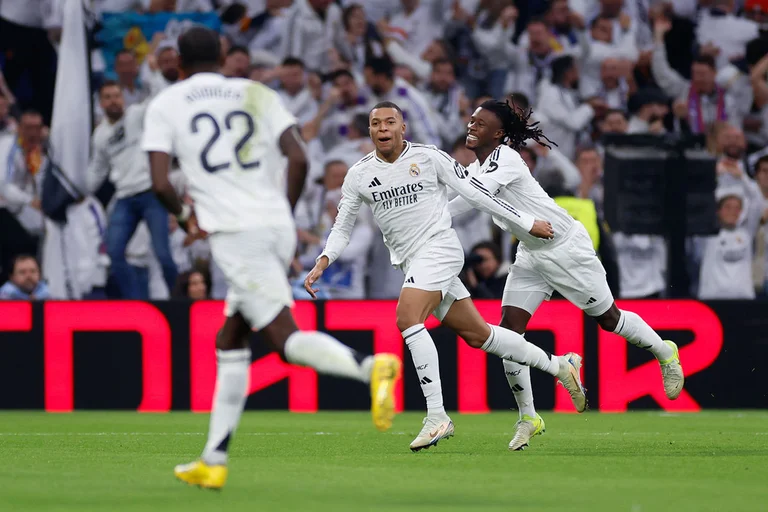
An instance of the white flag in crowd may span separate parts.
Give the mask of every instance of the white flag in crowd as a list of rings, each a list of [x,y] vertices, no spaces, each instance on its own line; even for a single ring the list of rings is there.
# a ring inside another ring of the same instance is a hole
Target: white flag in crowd
[[[86,33],[83,0],[63,0],[62,35],[59,50],[50,141],[54,160],[79,191],[85,192],[91,128],[91,115]],[[46,220],[46,238],[43,250],[43,273],[48,282],[52,295],[59,298],[79,298],[82,294],[75,278],[78,259],[76,247],[70,242],[76,238],[66,232],[78,226],[70,225],[63,227]]]

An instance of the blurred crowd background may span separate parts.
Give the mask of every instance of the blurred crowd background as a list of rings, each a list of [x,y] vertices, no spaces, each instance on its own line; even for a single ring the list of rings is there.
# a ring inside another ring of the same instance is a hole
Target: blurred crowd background
[[[665,297],[668,289],[668,242],[662,235],[624,234],[605,222],[604,160],[606,134],[647,134],[702,138],[715,161],[717,230],[686,239],[686,258],[691,286],[686,295],[707,299],[752,299],[766,294],[768,251],[768,0],[524,0],[95,0],[82,2],[91,102],[76,106],[94,122],[88,169],[76,203],[68,208],[61,251],[42,250],[53,225],[43,202],[44,177],[55,170],[57,148],[49,144],[49,125],[59,96],[55,87],[70,0],[0,0],[0,285],[0,299],[87,298],[225,298],[226,286],[205,241],[191,241],[151,194],[147,161],[138,148],[145,105],[156,93],[179,79],[176,35],[191,23],[202,23],[221,31],[223,75],[255,79],[276,89],[299,122],[310,153],[310,175],[296,214],[299,248],[291,270],[297,300],[308,298],[300,283],[321,250],[335,218],[342,183],[348,168],[374,147],[367,137],[367,112],[377,101],[392,100],[402,107],[411,141],[437,145],[468,166],[475,158],[464,146],[466,124],[475,107],[490,97],[531,106],[546,135],[558,145],[550,149],[531,143],[521,154],[543,187],[588,228],[617,298]],[[404,277],[390,265],[388,252],[368,210],[362,210],[345,254],[323,275],[323,297],[344,299],[397,298]],[[473,211],[453,220],[467,255],[463,277],[475,298],[500,298],[517,241],[496,229],[488,215]],[[172,172],[179,196],[186,197],[184,177]],[[56,278],[45,270],[55,263],[60,272]],[[60,79],[58,87],[81,87]]]

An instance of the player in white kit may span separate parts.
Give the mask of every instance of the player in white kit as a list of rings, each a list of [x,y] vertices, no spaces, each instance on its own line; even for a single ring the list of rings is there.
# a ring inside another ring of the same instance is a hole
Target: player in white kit
[[[508,103],[489,100],[481,105],[470,118],[465,146],[474,151],[478,158],[469,168],[471,175],[496,197],[511,202],[538,216],[551,220],[555,235],[553,242],[546,242],[534,237],[514,224],[495,216],[494,223],[520,239],[515,262],[510,269],[502,300],[502,326],[521,334],[525,333],[528,321],[542,302],[549,299],[555,290],[598,322],[603,329],[618,334],[634,345],[650,351],[659,360],[666,396],[675,400],[683,389],[684,379],[676,344],[662,340],[654,330],[635,313],[618,309],[607,283],[604,269],[594,250],[590,237],[582,224],[574,219],[545,192],[532,175],[518,151],[529,138],[545,146],[539,139],[546,139],[535,124],[528,124],[531,112],[514,109]],[[534,409],[529,367],[506,359],[503,363],[509,384],[514,393],[520,415],[515,434],[509,445],[510,450],[520,450],[527,446],[531,437],[544,431],[544,422]],[[472,207],[461,198],[456,198],[449,203],[450,214],[459,215]]]
[[[207,488],[221,488],[227,479],[227,446],[238,424],[246,400],[251,353],[247,339],[253,329],[261,331],[265,340],[287,362],[313,368],[319,372],[371,384],[373,422],[380,431],[390,428],[394,412],[394,384],[401,374],[401,360],[392,355],[363,356],[323,332],[299,331],[291,314],[292,292],[286,274],[295,252],[296,232],[291,213],[302,191],[308,165],[295,120],[283,105],[277,93],[262,84],[239,78],[226,78],[218,73],[220,51],[218,34],[203,28],[191,28],[178,39],[181,65],[185,80],[166,88],[148,105],[142,148],[149,153],[153,189],[161,201],[190,233],[207,233],[214,259],[225,275],[229,289],[226,300],[226,320],[217,337],[217,379],[207,443],[199,461],[175,467],[175,474],[181,481]],[[172,155],[176,155],[189,182],[194,208],[180,202],[167,178]],[[288,168],[288,199],[285,195],[286,156]]]
[[[578,412],[586,410],[586,396],[579,377],[581,357],[572,353],[556,357],[527,342],[518,334],[503,328],[488,325],[479,314],[458,276],[464,264],[464,254],[447,209],[447,187],[454,190],[476,207],[506,220],[531,236],[552,239],[551,224],[517,210],[505,201],[494,198],[477,183],[469,178],[464,167],[437,148],[404,141],[405,125],[400,108],[392,102],[381,102],[373,108],[369,117],[369,130],[376,149],[351,167],[344,180],[338,214],[324,250],[305,280],[305,288],[314,297],[313,285],[346,247],[359,209],[364,202],[369,205],[391,255],[391,262],[406,274],[397,307],[397,324],[410,351],[427,404],[427,413],[422,430],[409,446],[414,452],[435,445],[439,440],[454,435],[454,426],[443,405],[437,350],[423,323],[431,313],[475,348],[535,367],[556,376],[568,390]]]

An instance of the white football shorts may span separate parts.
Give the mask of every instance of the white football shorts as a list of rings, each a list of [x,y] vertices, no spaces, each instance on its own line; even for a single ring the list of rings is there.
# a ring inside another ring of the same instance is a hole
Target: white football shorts
[[[549,300],[554,290],[561,294],[568,300],[591,316],[598,316],[606,312],[615,301],[606,280],[605,270],[593,248],[592,242],[584,226],[580,222],[576,222],[559,243],[553,246],[546,246],[537,250],[530,250],[523,245],[519,245],[515,262],[510,268],[503,295],[502,306],[511,306],[523,309],[533,315],[543,300]]]
[[[438,235],[427,241],[421,249],[401,266],[405,276],[403,288],[414,288],[429,291],[440,291],[442,295],[442,301],[432,314],[441,322],[455,300],[460,300],[470,297],[470,293],[458,277],[464,265],[464,252],[455,230],[451,229],[446,232]]]
[[[296,230],[292,225],[283,226],[267,226],[241,232],[218,232],[211,235],[209,239],[213,258],[225,276],[228,286],[225,307],[225,314],[228,318],[239,311],[254,330],[258,330],[270,324],[284,307],[293,307],[292,289],[286,277],[296,249]]]

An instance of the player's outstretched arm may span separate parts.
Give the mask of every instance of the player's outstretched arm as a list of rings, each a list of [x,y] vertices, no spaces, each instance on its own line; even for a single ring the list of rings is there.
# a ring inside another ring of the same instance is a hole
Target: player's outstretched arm
[[[439,179],[448,186],[455,190],[470,206],[517,225],[526,231],[540,238],[553,238],[553,232],[550,224],[546,221],[539,221],[529,214],[518,210],[508,203],[494,196],[486,186],[475,177],[469,177],[469,173],[462,165],[440,150],[436,150],[436,160]]]
[[[455,217],[465,213],[471,210],[472,207],[463,197],[459,196],[449,201],[448,208],[450,213],[452,217]]]
[[[306,179],[308,164],[305,145],[298,128],[295,124],[283,131],[280,137],[279,142],[281,150],[288,160],[288,185],[287,190],[289,202],[293,211],[300,197],[304,187]]]
[[[321,277],[323,272],[336,260],[347,246],[360,208],[362,204],[362,198],[359,192],[353,166],[347,174],[342,185],[342,197],[338,207],[338,212],[324,249],[320,256],[316,259],[316,263],[305,279],[304,286],[308,293],[315,299],[317,290],[313,288],[314,283]]]

